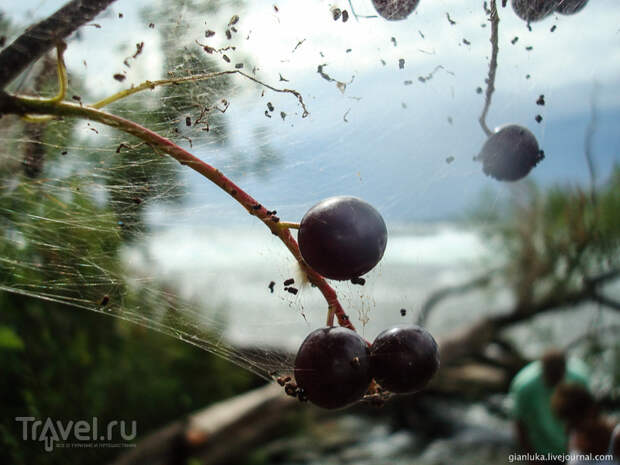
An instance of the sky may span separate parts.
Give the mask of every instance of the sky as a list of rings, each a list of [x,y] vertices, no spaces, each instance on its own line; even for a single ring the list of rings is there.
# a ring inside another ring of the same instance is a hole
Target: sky
[[[374,204],[393,223],[452,218],[466,213],[485,190],[502,199],[512,196],[519,185],[500,183],[483,175],[480,164],[472,161],[486,139],[477,122],[484,99],[475,89],[485,88],[490,52],[490,25],[479,3],[453,0],[423,0],[405,21],[387,21],[375,17],[333,21],[331,7],[351,10],[349,2],[277,1],[277,12],[272,3],[251,2],[243,8],[224,1],[217,15],[198,18],[182,7],[173,11],[163,20],[178,26],[176,36],[161,38],[162,18],[150,29],[152,2],[119,0],[95,21],[103,27],[83,26],[78,40],[72,40],[66,56],[69,71],[87,81],[93,97],[102,97],[133,84],[166,76],[161,49],[173,42],[197,49],[196,41],[216,48],[235,44],[231,64],[221,63],[224,68],[243,61],[246,71],[257,67],[256,76],[271,85],[296,89],[303,95],[311,115],[303,119],[294,96],[261,90],[238,77],[226,116],[230,129],[229,145],[219,147],[205,134],[190,133],[194,144],[180,143],[231,176],[259,200],[293,217],[300,217],[308,207],[325,197],[342,194],[357,195]],[[510,123],[525,125],[534,133],[547,157],[527,178],[543,184],[587,182],[589,178],[584,156],[585,133],[590,123],[593,101],[598,115],[592,146],[600,181],[620,156],[620,94],[617,90],[620,83],[620,4],[613,0],[596,0],[574,16],[553,15],[528,27],[509,7],[499,8],[500,22],[498,69],[493,100],[487,121],[491,128]],[[224,209],[229,221],[243,221],[244,212],[225,207],[230,200],[198,176],[188,171],[183,179],[191,193],[184,208],[156,209],[151,217],[157,223],[209,221],[211,211]],[[11,15],[24,25],[57,9],[64,2],[48,0],[12,0]],[[260,139],[276,151],[279,161],[259,172],[238,162],[256,157],[256,128],[265,135]],[[127,68],[121,63],[141,40],[145,42],[144,53]],[[232,14],[239,14],[238,31],[229,42],[223,33]],[[357,0],[351,3],[359,15],[375,15],[371,2]],[[317,72],[319,64],[330,77],[347,84],[344,93]],[[267,100],[277,108],[270,119],[264,115]],[[118,71],[128,76],[122,84],[111,78]],[[535,105],[537,98],[544,93],[546,106]],[[216,32],[214,38],[204,38],[207,28]],[[287,113],[285,121],[279,117],[280,110]],[[541,124],[533,118],[542,115]]]
[[[234,45],[237,49],[226,51],[230,64],[215,54],[222,70],[243,62],[245,70],[273,87],[299,90],[311,114],[303,119],[296,97],[255,85],[238,76],[230,93],[219,96],[230,103],[225,115],[229,131],[227,145],[217,145],[211,133],[184,126],[184,116],[197,120],[199,108],[186,108],[186,115],[154,130],[179,129],[178,143],[231,177],[268,209],[276,209],[283,220],[298,221],[312,204],[332,195],[357,195],[374,205],[384,216],[391,234],[384,260],[371,274],[364,289],[337,282],[338,291],[357,322],[374,310],[367,336],[401,320],[400,308],[416,309],[431,288],[468,279],[488,250],[488,239],[451,224],[422,225],[418,223],[465,217],[485,191],[500,203],[520,194],[530,180],[547,187],[556,183],[588,183],[589,176],[584,156],[585,135],[596,111],[592,150],[600,183],[620,159],[620,28],[620,1],[594,0],[572,17],[553,15],[528,27],[508,7],[500,8],[499,53],[495,91],[487,121],[491,129],[510,122],[528,127],[547,156],[524,181],[506,184],[487,177],[474,159],[486,138],[478,123],[484,99],[475,89],[485,88],[490,54],[490,28],[480,2],[457,0],[421,0],[418,9],[402,22],[389,22],[377,17],[333,21],[331,7],[350,10],[349,2],[282,0],[249,3],[245,8],[224,0],[217,15],[196,15],[186,8],[172,8],[163,19],[153,12],[165,1],[117,0],[109,10],[71,39],[65,56],[70,77],[84,81],[92,101],[144,81],[165,78],[171,70],[164,68],[164,51],[179,46],[203,53],[197,42],[217,48]],[[178,280],[174,293],[186,299],[201,298],[206,308],[226,309],[229,337],[240,342],[270,336],[287,338],[294,348],[312,325],[324,321],[324,307],[317,293],[306,287],[295,297],[281,290],[269,294],[266,283],[298,275],[292,258],[276,239],[222,191],[184,167],[181,181],[189,192],[182,205],[153,201],[149,218],[153,227],[125,259],[149,279]],[[65,2],[49,0],[3,0],[0,5],[22,27],[53,12]],[[99,125],[77,124],[77,139],[66,160],[91,147],[104,146],[113,157],[120,138]],[[469,316],[506,303],[485,298],[455,302],[448,325],[462,324],[464,307]],[[144,106],[135,110],[138,117],[168,105],[157,90],[131,98]],[[276,157],[260,170],[253,167],[260,144],[267,144]],[[351,0],[359,15],[374,15],[370,1]],[[237,33],[228,41],[224,31],[234,14],[238,14]],[[323,72],[346,85],[344,92],[316,71],[321,64]],[[89,165],[85,174],[96,179],[106,175],[105,167],[94,169]],[[141,42],[145,44],[140,56],[123,64]],[[127,76],[123,83],[113,78],[117,72]],[[187,68],[192,74],[206,71],[198,68]],[[544,94],[545,106],[535,104]],[[207,29],[217,34],[205,38]]]

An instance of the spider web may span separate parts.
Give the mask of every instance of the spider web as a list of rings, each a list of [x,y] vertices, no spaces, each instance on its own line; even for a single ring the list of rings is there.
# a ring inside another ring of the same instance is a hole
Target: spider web
[[[450,1],[423,1],[406,21],[389,22],[377,17],[370,2],[265,2],[119,1],[69,39],[65,57],[70,77],[68,99],[89,103],[144,82],[240,69],[273,88],[299,91],[310,113],[308,117],[294,95],[279,92],[239,75],[223,75],[144,91],[105,107],[108,111],[134,121],[166,137],[225,173],[284,221],[299,221],[309,207],[326,196],[347,194],[364,198],[384,214],[390,230],[387,255],[362,286],[335,282],[341,302],[362,334],[370,340],[386,326],[411,320],[430,288],[453,282],[494,260],[474,225],[454,225],[446,220],[463,219],[486,190],[497,203],[520,192],[520,184],[509,188],[485,177],[474,158],[486,138],[477,121],[483,106],[491,50],[489,21],[482,4]],[[160,331],[225,358],[265,378],[291,370],[291,354],[311,329],[324,325],[327,307],[318,291],[306,283],[295,262],[276,237],[209,181],[129,136],[96,123],[68,119],[35,125],[5,116],[0,122],[0,166],[1,290],[108,314]],[[531,174],[536,181],[588,182],[582,151],[582,130],[589,118],[593,81],[598,82],[599,147],[619,142],[612,129],[618,119],[620,70],[614,14],[619,5],[601,0],[574,16],[553,15],[529,27],[508,8],[500,8],[499,64],[488,124],[519,123],[532,129],[549,157]],[[54,56],[41,59],[13,84],[11,90],[40,95],[56,93]],[[32,1],[2,17],[8,43],[32,23],[57,9],[63,2]],[[473,305],[467,319],[493,308],[505,295],[484,300],[461,300],[459,306]],[[603,174],[617,158],[604,149],[597,169]],[[462,320],[456,307],[453,317],[436,326],[439,334]],[[349,12],[347,22],[335,14],[335,8]],[[544,93],[547,106],[535,104]]]

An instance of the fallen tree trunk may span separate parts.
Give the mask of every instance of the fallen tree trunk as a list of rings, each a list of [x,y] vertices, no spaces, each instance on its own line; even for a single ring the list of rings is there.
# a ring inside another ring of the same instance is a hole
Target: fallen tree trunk
[[[285,411],[299,407],[299,401],[284,394],[283,388],[275,383],[270,383],[263,387],[215,405],[193,415],[189,421],[186,436],[192,455],[199,458],[201,464],[206,465],[234,462],[235,459],[242,457],[254,446],[273,436],[283,422]]]
[[[275,428],[279,427],[286,411],[299,404],[297,400],[284,394],[283,389],[274,382],[262,387],[230,399],[215,404],[191,415],[187,419],[175,422],[149,435],[138,443],[135,449],[122,455],[110,465],[168,465],[185,464],[188,457],[197,457],[202,464],[228,463],[238,457],[244,456],[252,446],[272,436]]]

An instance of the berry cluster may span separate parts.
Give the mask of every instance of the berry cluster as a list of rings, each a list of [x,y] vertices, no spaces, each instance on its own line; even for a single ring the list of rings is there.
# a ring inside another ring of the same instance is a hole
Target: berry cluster
[[[321,407],[331,409],[343,407],[359,400],[366,394],[373,380],[385,390],[397,393],[416,392],[428,383],[439,367],[439,360],[437,344],[429,332],[417,326],[391,328],[380,333],[371,346],[352,329],[341,327],[324,327],[311,332],[302,343],[295,360],[295,392],[302,392],[304,398]],[[385,223],[377,210],[367,203],[354,197],[332,197],[318,203],[307,212],[300,223],[298,238],[301,255],[308,266],[320,274],[330,279],[360,281],[359,276],[373,269],[383,256],[387,242],[387,231]]]
[[[427,385],[438,369],[440,364],[437,344],[431,334],[421,327],[412,325],[395,327],[381,332],[370,346],[354,331],[340,327],[327,327],[317,329],[309,334],[301,345],[295,360],[294,374],[297,385],[303,391],[306,398],[318,406],[329,409],[341,408],[360,400],[368,390],[373,379],[384,389],[396,393],[410,393],[418,391]]]

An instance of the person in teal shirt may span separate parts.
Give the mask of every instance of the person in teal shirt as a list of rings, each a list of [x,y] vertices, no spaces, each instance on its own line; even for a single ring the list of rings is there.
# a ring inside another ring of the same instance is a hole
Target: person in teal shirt
[[[552,350],[545,353],[540,359],[529,364],[519,371],[511,383],[509,393],[513,403],[512,414],[516,424],[517,435],[520,445],[525,453],[536,454],[551,454],[558,455],[567,453],[567,434],[564,426],[552,411],[551,404],[551,397],[556,386],[563,381],[574,382],[588,386],[588,372],[584,363],[576,359],[567,360],[562,352],[556,350]]]

